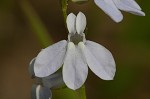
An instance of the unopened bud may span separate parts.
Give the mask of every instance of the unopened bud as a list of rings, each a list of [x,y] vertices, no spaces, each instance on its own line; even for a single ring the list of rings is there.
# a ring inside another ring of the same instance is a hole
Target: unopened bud
[[[37,58],[33,58],[30,63],[29,65],[29,69],[28,67],[31,78],[35,78],[34,67],[35,59]]]
[[[63,82],[62,72],[57,72],[59,73],[55,73],[46,77],[42,78],[43,85],[49,88],[56,89],[60,87],[64,86],[64,80]]]
[[[39,85],[34,85],[32,86],[31,95],[31,99],[52,99],[52,95],[51,90],[47,87],[46,87]]]

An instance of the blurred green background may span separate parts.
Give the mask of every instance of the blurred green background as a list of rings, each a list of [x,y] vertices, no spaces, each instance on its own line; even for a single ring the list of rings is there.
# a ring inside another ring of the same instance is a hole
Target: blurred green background
[[[87,99],[146,99],[150,99],[150,13],[149,0],[136,0],[142,8],[146,15],[145,17],[141,17],[129,14],[130,13],[123,12],[124,16],[124,20],[120,23],[116,23],[111,20],[106,14],[94,4],[93,0],[89,0],[86,4],[80,5],[73,3],[69,3],[68,13],[73,12],[76,14],[80,11],[84,12],[87,17],[88,28],[88,32],[86,36],[87,39],[100,43],[111,51],[115,59],[117,66],[117,70],[115,78],[113,81],[105,81],[100,79],[96,76],[90,71],[88,78],[86,82],[86,89]],[[35,33],[41,31],[39,26],[37,29],[33,26],[37,23],[31,24],[26,15],[23,9],[23,6],[28,9],[28,6],[21,0],[0,0],[0,64],[0,99],[30,99],[30,91],[31,87],[34,82],[30,77],[28,70],[28,65],[31,59],[34,58],[43,47],[37,37]],[[48,34],[52,36],[52,40],[54,43],[63,39],[67,39],[67,31],[65,27],[62,14],[59,0],[30,0],[29,2],[34,9],[43,24],[47,30]],[[56,93],[54,90],[54,99],[69,99],[66,92],[57,90]],[[30,13],[32,18],[33,13]]]

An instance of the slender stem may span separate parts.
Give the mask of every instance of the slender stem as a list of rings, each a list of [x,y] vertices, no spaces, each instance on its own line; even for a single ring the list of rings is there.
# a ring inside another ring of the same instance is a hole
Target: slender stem
[[[26,18],[30,25],[32,30],[33,30],[39,41],[43,46],[44,47],[45,47],[49,46],[52,42],[52,37],[51,39],[50,35],[44,25],[41,21],[40,19],[30,4],[27,0],[22,0],[20,1],[21,7],[22,9],[26,17]]]
[[[66,23],[67,14],[67,10],[68,2],[70,0],[60,0],[62,12],[63,13],[64,21]],[[65,24],[65,25],[66,25],[67,24]]]
[[[76,91],[77,95],[79,99],[86,99],[86,95],[85,86],[84,84],[82,87],[77,90]]]

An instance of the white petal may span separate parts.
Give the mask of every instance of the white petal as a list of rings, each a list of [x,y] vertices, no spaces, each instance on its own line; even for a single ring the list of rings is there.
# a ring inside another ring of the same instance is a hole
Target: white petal
[[[74,33],[72,34],[76,33],[75,23],[76,21],[76,16],[72,13],[70,13],[67,17],[66,21],[67,25],[67,26],[69,33]]]
[[[141,9],[137,3],[133,0],[114,0],[114,2],[119,9],[124,11],[129,12],[133,14],[141,16],[145,16],[145,13],[141,11]]]
[[[116,22],[118,22],[122,21],[123,17],[123,15],[121,13],[117,8],[112,0],[94,0],[97,6],[99,7],[108,15]]]
[[[81,87],[84,83],[87,77],[88,73],[88,68],[86,63],[80,51],[80,48],[79,47],[74,45],[74,43],[70,42],[69,42],[67,51],[66,56],[64,63],[63,70],[63,78],[66,85],[71,89],[75,90]]]
[[[64,59],[66,51],[67,41],[65,40],[63,40],[50,46],[44,49],[40,52],[36,58],[34,66],[34,71],[36,76],[39,77],[45,77],[49,75],[54,73],[55,72],[62,66]]]
[[[129,5],[139,10],[142,10],[140,6],[139,6],[135,0],[127,0],[127,2],[125,1],[127,4],[128,5]]]
[[[78,34],[83,33],[86,27],[86,23],[87,25],[86,20],[86,16],[81,12],[79,12],[76,19],[76,29]]]
[[[82,50],[84,54],[89,67],[96,75],[102,79],[107,80],[112,80],[114,78],[115,72],[116,71],[114,59],[111,53],[104,47],[97,43],[90,41],[86,41],[85,45],[83,48],[82,46]]]

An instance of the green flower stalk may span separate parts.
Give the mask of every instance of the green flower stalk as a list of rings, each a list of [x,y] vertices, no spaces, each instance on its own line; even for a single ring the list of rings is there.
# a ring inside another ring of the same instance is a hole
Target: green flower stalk
[[[86,3],[86,2],[90,0],[70,0],[73,2],[80,4]]]

